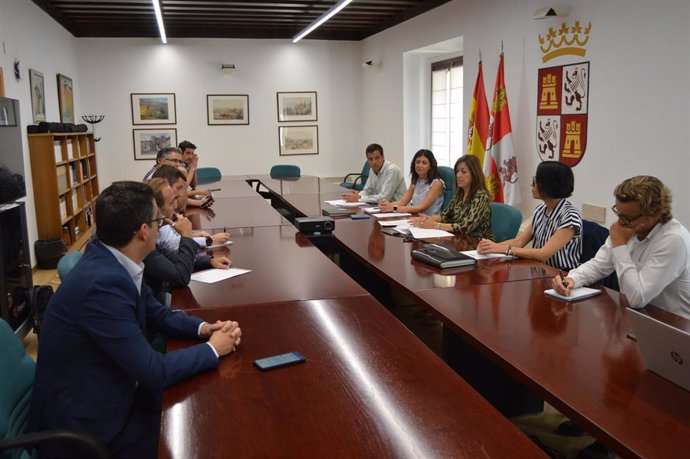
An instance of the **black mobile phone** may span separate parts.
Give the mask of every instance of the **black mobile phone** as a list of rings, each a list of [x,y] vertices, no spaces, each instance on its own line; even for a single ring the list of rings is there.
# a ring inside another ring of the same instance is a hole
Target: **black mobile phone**
[[[292,352],[273,356],[255,360],[254,365],[261,370],[264,371],[289,365],[306,362],[306,360],[304,356],[298,352]]]

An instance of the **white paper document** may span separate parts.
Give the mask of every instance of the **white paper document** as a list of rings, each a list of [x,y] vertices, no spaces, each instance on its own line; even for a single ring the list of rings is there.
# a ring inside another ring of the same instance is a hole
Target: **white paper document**
[[[410,232],[415,239],[439,238],[446,237],[453,237],[455,234],[442,230],[432,229],[428,229],[411,226],[409,228]]]
[[[571,290],[570,296],[565,296],[558,293],[553,289],[548,289],[543,292],[547,295],[559,299],[567,301],[573,301],[594,296],[599,294],[603,291],[596,289],[585,287],[579,287]]]
[[[381,211],[379,207],[369,207],[371,208],[367,208],[361,209],[366,213],[373,214],[378,213],[382,212]]]
[[[227,270],[221,269],[217,269],[214,268],[194,273],[191,277],[191,280],[207,283],[213,283],[251,272],[251,270],[236,268],[231,268]]]
[[[468,251],[462,251],[462,253],[473,258],[478,260],[483,259],[491,259],[502,258],[507,260],[515,257],[502,254],[493,253],[489,254],[479,254],[477,250],[470,250]]]
[[[397,218],[402,217],[411,216],[411,214],[409,213],[405,213],[392,212],[388,213],[383,213],[373,214],[372,216],[378,219],[382,218],[399,217]]]
[[[407,228],[409,225],[409,220],[405,219],[401,219],[403,220],[392,220],[378,221],[379,224],[383,227],[392,227],[390,226],[396,227],[401,226]]]
[[[338,200],[324,201],[328,204],[339,207],[358,207],[365,206],[368,204],[364,202],[348,202],[344,200],[340,199],[342,200]]]

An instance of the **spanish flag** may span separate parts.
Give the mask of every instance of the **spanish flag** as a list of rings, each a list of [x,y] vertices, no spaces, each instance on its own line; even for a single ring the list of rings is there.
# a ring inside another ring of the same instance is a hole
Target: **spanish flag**
[[[516,155],[513,148],[512,131],[506,88],[504,78],[504,54],[501,52],[491,108],[492,121],[489,130],[490,143],[487,147],[486,156],[492,159],[490,167],[491,175],[487,175],[488,183],[493,194],[493,200],[497,202],[504,202],[510,205],[515,205],[520,202],[520,193],[518,185],[518,175]],[[487,174],[487,165],[485,160],[483,171]]]
[[[489,119],[489,110],[483,80],[482,62],[480,58],[478,65],[478,73],[475,85],[470,109],[467,148],[466,154],[470,154],[476,156],[479,160],[480,164],[484,164],[485,154],[485,147],[488,136]]]

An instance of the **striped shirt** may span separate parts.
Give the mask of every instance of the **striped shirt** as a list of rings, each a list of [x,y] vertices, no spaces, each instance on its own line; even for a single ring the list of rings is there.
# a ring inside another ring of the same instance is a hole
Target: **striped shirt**
[[[577,267],[580,263],[580,259],[582,252],[582,220],[579,212],[567,199],[561,199],[550,214],[547,213],[546,203],[538,206],[533,216],[532,223],[533,238],[532,243],[534,248],[542,248],[557,230],[564,228],[575,228],[575,234],[566,245],[556,252],[552,257],[545,261],[546,264],[566,271]]]

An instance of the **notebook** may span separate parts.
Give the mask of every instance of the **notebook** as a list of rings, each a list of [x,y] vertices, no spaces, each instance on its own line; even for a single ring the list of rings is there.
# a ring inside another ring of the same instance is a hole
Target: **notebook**
[[[645,367],[649,370],[690,391],[690,333],[683,331],[630,308],[627,310]]]
[[[566,301],[574,301],[595,296],[601,293],[602,290],[585,287],[578,287],[571,290],[570,296],[562,295],[558,293],[553,289],[549,289],[544,291],[545,294],[552,297]]]
[[[413,250],[411,254],[413,258],[436,267],[444,269],[476,264],[476,260],[452,248],[436,244],[427,244],[422,248]]]

